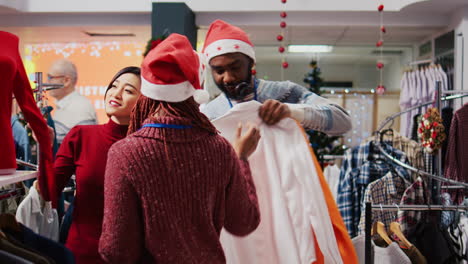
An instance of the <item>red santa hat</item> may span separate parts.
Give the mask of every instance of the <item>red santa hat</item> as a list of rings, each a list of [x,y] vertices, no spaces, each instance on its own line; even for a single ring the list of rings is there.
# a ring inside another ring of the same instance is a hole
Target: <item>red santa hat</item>
[[[238,27],[229,24],[224,21],[220,20],[215,20],[210,26],[206,36],[203,51],[202,51],[206,58],[208,62],[214,57],[228,53],[234,53],[239,52],[244,54],[251,58],[255,63],[255,54],[254,50],[253,45],[247,35],[243,30]]]
[[[191,44],[185,36],[176,33],[172,34],[149,52],[143,61],[141,69],[142,84],[141,93],[145,96],[159,101],[172,102],[181,102],[192,96],[200,104],[208,102],[209,96],[208,92],[204,91],[201,86],[204,67],[203,58],[193,50]]]

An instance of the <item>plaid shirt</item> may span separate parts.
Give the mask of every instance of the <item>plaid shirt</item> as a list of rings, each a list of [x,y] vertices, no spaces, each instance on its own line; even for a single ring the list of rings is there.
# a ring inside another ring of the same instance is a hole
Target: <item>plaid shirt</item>
[[[389,144],[393,147],[405,153],[408,159],[410,165],[418,169],[422,170],[426,169],[424,157],[424,150],[420,143],[410,139],[403,136],[399,133],[395,131],[393,136],[385,135],[383,139],[385,143]],[[412,173],[413,180],[417,179],[418,175],[417,173]],[[375,136],[368,139],[367,141],[376,140]]]
[[[400,175],[397,173],[388,172],[384,177],[369,184],[365,191],[363,204],[359,226],[359,235],[364,234],[365,230],[365,212],[364,207],[366,202],[370,202],[374,205],[385,204],[383,205],[392,204],[398,204],[402,198],[405,191],[411,183],[406,180],[407,175]],[[396,212],[386,211],[375,211],[372,216],[372,222],[381,221],[387,226],[396,219]]]
[[[337,204],[349,234],[352,237],[356,236],[361,214],[361,208],[365,190],[368,184],[375,180],[379,179],[386,175],[392,168],[391,161],[387,162],[375,162],[375,160],[385,159],[381,153],[377,153],[373,150],[371,151],[372,142],[365,142],[359,146],[351,149],[346,152],[342,167],[340,174],[340,182],[338,190]],[[388,145],[384,145],[384,149],[388,152],[393,153],[394,157],[403,162],[408,162],[405,153]],[[401,175],[406,175],[406,179],[410,177],[408,171],[400,166],[394,166],[395,170]],[[372,147],[376,150],[378,148]]]
[[[404,193],[400,203],[402,205],[418,205],[427,203],[427,195],[425,192],[426,188],[423,179],[419,176],[414,183],[409,187],[408,187]],[[418,211],[398,211],[398,215],[397,222],[400,223],[401,229],[404,234],[407,235],[407,231],[416,225],[422,218],[424,212]]]

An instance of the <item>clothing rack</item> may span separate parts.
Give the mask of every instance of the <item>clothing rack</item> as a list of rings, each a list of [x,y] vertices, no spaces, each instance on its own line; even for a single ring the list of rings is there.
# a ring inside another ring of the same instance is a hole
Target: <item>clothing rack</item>
[[[421,60],[415,61],[408,63],[410,66],[415,65],[430,63],[434,62],[433,61],[432,59],[428,59],[424,60]]]
[[[17,164],[20,165],[36,170],[38,170],[38,165],[23,161],[24,160],[16,159]]]
[[[343,159],[346,157],[343,155],[322,155],[322,159],[327,160]]]
[[[436,180],[442,182],[444,182],[468,188],[468,183],[459,182],[454,180],[448,179],[442,177],[441,167],[442,159],[441,153],[441,149],[439,149],[437,166],[438,164],[439,175],[435,175],[421,170],[400,161],[395,158],[385,151],[381,145],[381,142],[376,142],[379,150],[386,158],[403,167],[416,173]],[[402,115],[403,114],[422,107],[433,104],[433,101],[429,101],[410,108],[392,115],[384,120],[379,127],[377,131],[378,134],[382,133],[383,129],[387,124],[391,122],[391,126],[393,125],[394,119]],[[459,91],[459,94],[441,98],[441,95],[446,93],[446,91],[441,92],[441,82],[436,82],[437,97],[436,104],[440,111],[441,101],[451,100],[460,98],[468,96],[468,90],[463,90]]]
[[[372,211],[462,211],[466,212],[468,210],[468,206],[459,206],[429,205],[377,205],[367,202],[365,205],[365,264],[372,264],[371,239],[372,213]]]

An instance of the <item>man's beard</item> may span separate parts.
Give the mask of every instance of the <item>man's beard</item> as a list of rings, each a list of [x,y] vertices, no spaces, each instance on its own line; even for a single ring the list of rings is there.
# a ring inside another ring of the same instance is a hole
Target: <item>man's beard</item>
[[[229,98],[236,101],[241,101],[247,96],[253,93],[254,91],[254,87],[252,87],[252,75],[250,71],[248,76],[245,80],[234,83],[226,84],[217,83],[215,82],[218,88]]]

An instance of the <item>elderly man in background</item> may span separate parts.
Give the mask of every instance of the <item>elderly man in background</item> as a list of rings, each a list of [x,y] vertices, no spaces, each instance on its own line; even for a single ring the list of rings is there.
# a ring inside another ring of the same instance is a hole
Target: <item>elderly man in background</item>
[[[79,94],[75,89],[78,77],[76,67],[71,61],[65,59],[61,59],[54,62],[47,73],[48,83],[59,84],[63,84],[62,88],[52,90],[48,93],[56,99],[56,107],[53,116],[55,123],[58,144],[60,144],[65,136],[70,130],[72,128],[77,125],[96,124],[96,115],[95,110],[90,101],[85,97]]]

